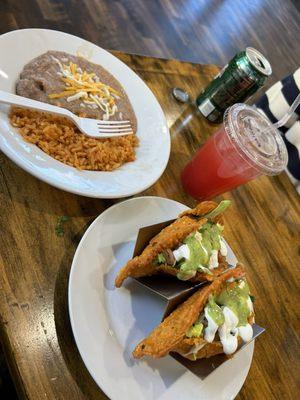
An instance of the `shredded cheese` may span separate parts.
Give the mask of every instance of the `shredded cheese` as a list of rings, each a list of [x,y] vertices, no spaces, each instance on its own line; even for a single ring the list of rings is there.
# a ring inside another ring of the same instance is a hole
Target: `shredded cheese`
[[[69,65],[63,64],[57,58],[52,57],[57,63],[59,67],[59,71],[57,73],[62,81],[64,82],[65,86],[63,91],[59,93],[53,93],[47,96],[52,99],[66,98],[67,102],[71,102],[80,99],[81,101],[80,105],[84,107],[86,106],[94,108],[100,108],[103,112],[103,119],[109,120],[110,117],[114,115],[119,110],[115,101],[121,99],[121,94],[110,86],[101,82],[98,76],[94,73],[89,73],[83,70],[74,63],[70,62]]]

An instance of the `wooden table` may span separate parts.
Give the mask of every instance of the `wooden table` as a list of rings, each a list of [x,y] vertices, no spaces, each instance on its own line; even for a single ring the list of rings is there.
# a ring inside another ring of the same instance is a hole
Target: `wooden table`
[[[94,218],[111,205],[113,201],[84,198],[58,190],[40,181],[26,173],[1,154],[0,158],[1,178],[1,240],[0,291],[1,337],[11,372],[21,398],[36,399],[102,399],[106,398],[90,376],[80,357],[72,336],[67,307],[67,293],[68,279],[72,258],[82,235]],[[246,264],[255,297],[256,320],[268,330],[256,343],[253,363],[247,380],[237,399],[296,399],[298,393],[297,382],[299,375],[299,341],[296,333],[299,304],[297,285],[299,278],[299,259],[297,253],[297,241],[300,223],[299,197],[285,174],[277,177],[262,177],[222,197],[232,200],[233,205],[226,215],[226,237],[239,259]],[[170,94],[171,88],[177,86],[187,89],[193,98],[218,71],[215,65],[202,66],[186,63],[115,53],[118,57],[136,71],[153,91],[165,112],[172,139],[172,151],[168,167],[160,180],[148,190],[140,194],[167,197],[193,206],[195,202],[181,190],[179,172],[191,156],[216,128],[195,115],[193,107],[177,103]],[[65,225],[65,236],[59,237],[54,233],[58,218],[66,214],[71,218]]]

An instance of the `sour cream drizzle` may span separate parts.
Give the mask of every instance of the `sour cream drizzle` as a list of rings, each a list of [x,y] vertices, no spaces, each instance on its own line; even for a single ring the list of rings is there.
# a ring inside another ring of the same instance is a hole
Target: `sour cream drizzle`
[[[177,262],[183,259],[190,260],[191,256],[191,252],[189,246],[185,244],[180,245],[177,249],[173,251],[173,254]],[[208,263],[207,268],[211,270],[217,268],[219,265],[218,257],[218,253],[219,251],[214,249],[211,253]],[[221,235],[220,237],[219,235],[220,246],[220,254],[224,257],[228,256],[227,255],[227,247],[225,242]],[[202,240],[202,236],[200,232],[197,231],[195,234],[195,238],[200,244],[204,252],[207,254],[207,250],[203,244]]]
[[[182,244],[178,249],[173,251],[173,254],[176,260],[176,261],[180,261],[182,258],[189,259],[190,259],[190,251],[189,247],[185,244]]]
[[[239,335],[244,342],[249,342],[253,336],[253,331],[252,326],[248,323],[242,326],[238,326],[239,321],[236,315],[229,307],[225,306],[222,309],[225,321],[220,327],[215,322],[210,316],[208,312],[208,307],[205,307],[204,312],[208,324],[204,331],[204,339],[211,344],[214,340],[216,332],[218,332],[223,348],[224,354],[231,354],[235,352],[238,346],[238,337]],[[247,302],[248,307],[251,314],[253,311],[253,305],[249,296]]]

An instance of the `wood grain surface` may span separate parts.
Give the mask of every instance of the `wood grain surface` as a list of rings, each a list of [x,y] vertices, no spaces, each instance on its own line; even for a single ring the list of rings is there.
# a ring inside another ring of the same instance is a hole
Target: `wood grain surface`
[[[0,158],[1,239],[0,244],[0,289],[1,339],[12,374],[21,398],[36,400],[43,399],[106,399],[104,395],[91,378],[80,357],[72,336],[67,307],[67,289],[69,272],[74,252],[85,230],[95,218],[114,202],[81,197],[58,190],[36,179],[19,168],[1,153]],[[274,399],[296,399],[299,392],[299,339],[297,335],[299,310],[299,257],[298,253],[300,217],[299,197],[285,174],[275,177],[263,177],[222,196],[233,201],[233,205],[226,214],[226,238],[240,260],[246,264],[250,282],[255,296],[256,320],[268,330],[256,343],[253,363],[246,382],[237,398],[241,400]],[[219,69],[212,65],[204,66],[115,53],[122,60],[137,72],[153,91],[165,112],[172,140],[172,150],[168,167],[160,180],[141,195],[154,195],[170,198],[192,206],[196,202],[182,191],[179,175],[182,168],[192,155],[217,127],[209,124],[196,113],[193,106],[179,104],[171,97],[170,90],[175,86],[186,88],[194,97]],[[65,225],[65,234],[60,238],[54,233],[58,218],[65,214],[71,218]]]
[[[299,67],[300,51],[299,41],[300,35],[300,0],[132,0],[0,0],[0,34],[10,30],[35,27],[61,30],[82,37],[108,49],[165,58],[174,58],[198,63],[224,65],[239,51],[247,46],[253,46],[262,52],[269,60],[273,68],[273,76],[267,81],[267,87],[273,82],[292,72]]]

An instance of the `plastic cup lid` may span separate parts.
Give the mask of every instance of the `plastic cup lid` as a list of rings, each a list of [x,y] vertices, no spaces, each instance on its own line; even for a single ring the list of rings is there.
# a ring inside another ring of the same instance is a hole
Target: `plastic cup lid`
[[[240,154],[251,166],[255,168],[263,174],[270,175],[275,175],[280,173],[286,168],[288,160],[288,155],[286,146],[279,131],[273,127],[269,119],[261,112],[257,108],[243,104],[238,103],[227,109],[224,115],[224,126],[226,132],[236,149]],[[264,130],[270,128],[266,131]]]

